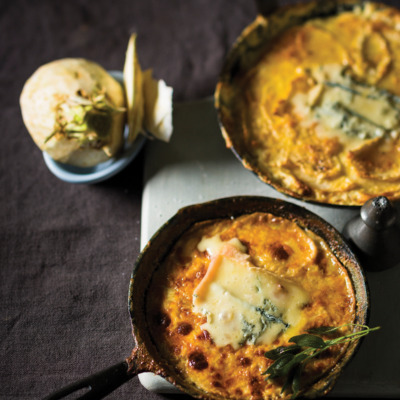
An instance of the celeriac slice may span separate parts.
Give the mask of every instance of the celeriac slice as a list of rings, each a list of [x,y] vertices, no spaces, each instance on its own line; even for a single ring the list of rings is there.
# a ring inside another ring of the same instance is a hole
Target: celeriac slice
[[[146,130],[158,139],[167,142],[169,141],[173,131],[172,115],[173,103],[172,104],[173,91],[172,87],[167,86],[163,80],[157,80],[152,77],[152,70],[145,70],[143,74],[144,104],[144,126]]]
[[[138,60],[136,46],[136,34],[132,34],[129,41],[126,54],[123,72],[125,92],[126,92],[127,112],[127,118],[129,130],[128,140],[131,144],[135,140],[137,136],[143,129],[144,106],[143,87],[143,82],[142,71]]]

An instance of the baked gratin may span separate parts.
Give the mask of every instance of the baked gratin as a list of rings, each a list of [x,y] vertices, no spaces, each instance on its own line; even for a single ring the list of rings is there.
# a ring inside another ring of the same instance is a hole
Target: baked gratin
[[[170,360],[176,373],[193,383],[212,398],[249,399],[266,399],[289,398],[288,394],[282,392],[282,381],[266,380],[264,373],[273,362],[265,357],[265,352],[280,346],[287,346],[289,338],[313,328],[324,326],[341,326],[355,321],[356,298],[348,272],[321,237],[291,220],[264,212],[256,212],[237,217],[199,222],[194,225],[181,236],[162,263],[154,273],[148,293],[156,294],[148,297],[147,312],[151,337],[163,357]],[[346,349],[346,345],[336,345],[315,360],[308,364],[301,377],[301,382],[304,387],[311,385],[330,371],[339,363]]]
[[[265,182],[288,195],[305,200],[340,205],[361,205],[371,198],[383,195],[394,201],[400,197],[400,12],[396,9],[380,4],[358,1],[327,1],[302,4],[281,10],[268,17],[259,16],[241,35],[228,57],[216,90],[216,105],[227,144],[239,157],[245,166],[256,173]]]

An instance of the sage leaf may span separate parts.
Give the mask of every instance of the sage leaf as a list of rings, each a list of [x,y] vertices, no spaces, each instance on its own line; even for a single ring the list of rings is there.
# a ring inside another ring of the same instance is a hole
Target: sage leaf
[[[283,376],[284,374],[284,369],[287,364],[294,358],[294,354],[286,353],[288,354],[284,354],[279,358],[267,369],[266,373],[270,375],[268,379],[275,377]]]
[[[296,336],[295,336],[288,340],[291,342],[293,342],[302,347],[309,347],[317,349],[321,349],[325,347],[326,345],[325,341],[320,337],[315,335],[309,334],[304,334]]]
[[[301,374],[303,370],[303,366],[301,363],[296,369],[293,376],[291,388],[292,388],[292,399],[296,398],[298,395],[300,391],[301,387]]]
[[[299,335],[293,337],[288,341],[296,344],[285,346],[280,346],[265,353],[266,357],[274,361],[263,374],[268,374],[265,380],[280,378],[286,378],[283,385],[281,393],[291,390],[293,399],[297,397],[301,391],[301,375],[307,362],[318,356],[327,349],[340,343],[346,343],[357,340],[373,331],[380,329],[380,327],[369,328],[368,326],[359,324],[347,324],[336,327],[320,327],[308,330],[307,332],[313,332]],[[332,333],[345,327],[348,328],[352,327],[353,331],[345,335],[329,340],[324,341],[318,334],[322,335]]]
[[[287,389],[291,388],[293,384],[294,374],[295,376],[295,371],[292,369],[288,375],[283,385],[280,393],[282,394],[287,391]]]
[[[269,351],[264,354],[266,358],[268,358],[272,360],[276,360],[282,355],[286,353],[290,353],[294,354],[298,352],[300,350],[300,346],[296,345],[292,345],[288,346],[281,346]]]
[[[306,353],[301,353],[296,355],[290,360],[282,367],[281,372],[284,375],[288,375],[292,370],[303,362],[308,356]]]

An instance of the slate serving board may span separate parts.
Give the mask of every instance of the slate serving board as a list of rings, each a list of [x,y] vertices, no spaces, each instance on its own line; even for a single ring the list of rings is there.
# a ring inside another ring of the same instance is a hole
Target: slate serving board
[[[144,188],[142,202],[141,231],[141,244],[142,248],[162,224],[175,214],[178,209],[191,204],[200,203],[219,198],[238,195],[256,195],[283,199],[308,209],[325,219],[341,232],[347,221],[359,214],[359,207],[335,207],[306,203],[283,195],[261,181],[252,173],[244,169],[230,150],[226,148],[220,130],[212,98],[188,103],[174,104],[174,131],[170,144],[155,141],[148,143],[145,150]],[[334,389],[328,396],[336,397],[389,398],[400,398],[400,346],[398,346],[398,331],[400,327],[400,265],[396,265],[392,268],[377,272],[366,272],[370,290],[371,306],[370,326],[380,326],[381,330],[367,337],[355,357],[346,368]],[[149,390],[161,393],[173,393],[177,390],[162,379],[150,373],[139,374],[140,383]]]

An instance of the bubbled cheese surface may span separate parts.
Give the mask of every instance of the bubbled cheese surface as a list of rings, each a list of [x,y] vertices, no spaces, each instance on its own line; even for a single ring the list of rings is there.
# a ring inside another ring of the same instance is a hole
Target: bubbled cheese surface
[[[288,345],[289,338],[308,329],[324,325],[337,326],[354,321],[355,301],[352,285],[346,270],[321,238],[301,228],[294,222],[270,214],[255,213],[236,218],[208,221],[197,224],[183,234],[154,275],[149,291],[147,312],[151,335],[161,354],[174,365],[177,372],[207,392],[235,399],[281,398],[281,387],[279,382],[266,381],[263,373],[271,363],[263,354],[274,347]],[[308,367],[306,376],[314,378],[333,366],[341,356],[343,348],[338,347],[327,357]]]

